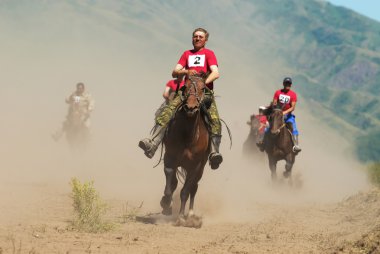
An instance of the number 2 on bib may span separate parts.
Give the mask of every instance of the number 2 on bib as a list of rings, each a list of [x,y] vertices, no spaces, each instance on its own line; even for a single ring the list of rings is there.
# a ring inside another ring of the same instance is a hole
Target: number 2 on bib
[[[205,55],[190,55],[188,58],[188,63],[189,67],[204,67],[205,61]]]

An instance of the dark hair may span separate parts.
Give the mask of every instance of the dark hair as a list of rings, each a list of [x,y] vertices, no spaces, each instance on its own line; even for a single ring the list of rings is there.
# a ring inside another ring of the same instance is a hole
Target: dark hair
[[[81,85],[83,88],[85,87],[83,83],[81,82],[80,82],[76,84],[76,86],[78,89]]]
[[[208,40],[209,34],[204,28],[197,28],[193,31],[192,35],[194,36],[194,35],[197,31],[201,31],[201,32],[205,33],[205,37],[207,41]]]

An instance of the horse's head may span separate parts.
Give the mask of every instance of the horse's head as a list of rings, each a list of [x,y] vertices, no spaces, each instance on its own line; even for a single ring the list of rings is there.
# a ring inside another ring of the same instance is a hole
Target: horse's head
[[[256,115],[252,114],[254,115],[251,115],[250,119],[251,120],[246,123],[250,126],[251,130],[258,130],[260,127],[260,122],[258,118],[257,119]]]
[[[203,73],[200,73],[202,74],[189,76],[185,84],[185,89],[183,94],[184,98],[184,102],[183,107],[188,116],[193,116],[199,111],[200,107],[203,102],[204,98],[205,82],[207,76]]]
[[[281,129],[285,126],[284,120],[283,113],[282,109],[278,108],[274,108],[272,107],[271,113],[269,117],[270,128],[270,132],[275,135],[279,134]]]

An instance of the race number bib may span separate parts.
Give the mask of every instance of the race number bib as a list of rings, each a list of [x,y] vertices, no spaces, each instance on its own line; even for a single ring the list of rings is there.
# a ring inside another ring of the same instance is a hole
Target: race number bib
[[[188,58],[188,66],[191,67],[204,67],[205,63],[205,55],[190,55]]]
[[[80,101],[81,97],[79,96],[74,96],[74,103],[78,104]]]
[[[282,94],[280,94],[279,97],[279,102],[282,104],[289,104],[290,102],[290,96]]]

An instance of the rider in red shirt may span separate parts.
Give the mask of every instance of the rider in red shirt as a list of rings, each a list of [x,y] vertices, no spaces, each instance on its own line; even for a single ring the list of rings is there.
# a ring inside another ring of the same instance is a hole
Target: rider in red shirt
[[[174,96],[176,92],[184,86],[184,82],[183,80],[181,81],[177,79],[170,79],[166,84],[165,89],[163,95],[164,99],[167,101],[171,100]]]
[[[180,78],[195,75],[202,71],[209,74],[204,82],[209,89],[205,93],[211,100],[211,104],[208,110],[211,119],[210,123],[211,135],[209,162],[212,169],[217,169],[223,160],[222,156],[219,152],[219,147],[221,140],[221,123],[217,109],[213,92],[213,81],[219,78],[219,72],[217,60],[214,52],[204,47],[208,40],[209,34],[204,28],[198,28],[193,31],[192,38],[193,49],[185,51],[180,58],[171,75],[176,78]],[[154,131],[151,137],[143,139],[139,142],[139,147],[143,149],[145,154],[148,158],[152,158],[157,150],[158,146],[162,141],[164,137],[166,129],[170,121],[181,102],[181,97],[176,95],[156,118],[156,126],[154,127]]]
[[[301,149],[298,144],[298,137],[299,133],[297,127],[295,119],[295,115],[292,113],[295,109],[297,100],[297,94],[291,90],[292,83],[292,79],[290,77],[286,77],[283,81],[283,89],[277,90],[274,95],[272,104],[275,106],[277,105],[282,107],[283,113],[285,119],[285,123],[290,123],[292,126],[292,136],[294,147],[293,145],[293,150],[296,154],[301,151]]]

